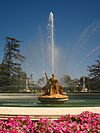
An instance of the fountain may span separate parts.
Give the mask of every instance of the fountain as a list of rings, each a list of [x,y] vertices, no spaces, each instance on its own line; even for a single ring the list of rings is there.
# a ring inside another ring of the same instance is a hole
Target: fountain
[[[48,29],[49,33],[49,41],[51,49],[51,57],[52,73],[52,78],[49,79],[46,73],[45,72],[46,79],[47,81],[46,86],[43,87],[43,93],[42,95],[38,97],[39,101],[41,101],[43,103],[63,103],[68,100],[68,96],[64,95],[63,94],[63,87],[59,85],[58,81],[55,77],[54,70],[55,67],[53,66],[55,65],[54,60],[55,55],[54,51],[55,53],[54,44],[54,21],[53,14],[54,13],[50,12],[49,17]]]

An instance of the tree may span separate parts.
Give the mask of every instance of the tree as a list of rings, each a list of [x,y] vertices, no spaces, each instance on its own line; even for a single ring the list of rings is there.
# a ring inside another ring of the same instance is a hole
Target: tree
[[[21,64],[24,62],[25,58],[24,56],[20,54],[20,49],[19,51],[20,44],[18,43],[22,41],[20,41],[15,38],[6,37],[7,43],[4,50],[4,57],[1,65],[1,69],[0,73],[2,81],[1,84],[4,86],[14,86],[19,84],[21,82],[19,81],[23,81],[21,79],[25,78],[26,76],[25,72],[22,71]],[[12,89],[12,87],[9,88]],[[17,86],[16,88],[18,88]]]
[[[41,77],[43,78],[39,78],[37,82],[41,87],[45,86],[45,85],[47,81],[46,81],[45,77]]]
[[[70,87],[72,80],[70,76],[69,75],[66,75],[62,76],[62,78],[60,80],[61,83],[64,88],[65,93],[67,91],[72,91],[72,88]]]
[[[88,66],[89,76],[90,78],[91,76],[92,81],[91,79],[92,83],[91,83],[93,86],[93,90],[96,91],[100,91],[100,55],[96,61],[96,64],[91,66]]]
[[[68,84],[72,81],[71,77],[69,75],[65,75],[61,78],[61,82],[63,85]]]

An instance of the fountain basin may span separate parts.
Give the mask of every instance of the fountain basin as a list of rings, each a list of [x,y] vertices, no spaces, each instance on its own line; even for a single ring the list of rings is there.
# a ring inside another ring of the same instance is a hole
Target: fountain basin
[[[55,95],[50,95],[40,96],[39,95],[38,100],[42,103],[54,104],[65,103],[67,100],[68,102],[68,96],[59,94],[53,94]]]

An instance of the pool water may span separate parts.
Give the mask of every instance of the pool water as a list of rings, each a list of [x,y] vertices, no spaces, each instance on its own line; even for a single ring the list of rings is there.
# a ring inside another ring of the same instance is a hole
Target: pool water
[[[0,106],[3,107],[100,107],[100,99],[92,99],[94,98],[90,99],[91,98],[87,99],[70,99],[66,102],[63,104],[42,104],[40,103],[42,102],[38,101],[38,97],[36,95],[34,98],[34,96],[30,98],[25,97],[27,98],[23,97],[25,98],[13,98],[9,99],[11,98],[4,99],[0,99]]]

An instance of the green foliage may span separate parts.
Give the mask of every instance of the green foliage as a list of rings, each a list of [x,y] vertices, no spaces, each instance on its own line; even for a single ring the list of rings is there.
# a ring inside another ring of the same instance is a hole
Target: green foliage
[[[37,83],[41,86],[45,86],[46,82],[47,82],[45,78],[46,77],[41,77],[43,78],[39,78]]]
[[[4,55],[2,63],[0,66],[0,90],[5,91],[17,91],[23,87],[21,87],[22,85],[25,86],[26,73],[22,71],[21,64],[24,62],[25,58],[24,56],[20,54],[20,49],[19,51],[20,46],[19,42],[21,42],[15,39],[17,38],[13,38],[7,37],[6,40],[7,38],[7,43],[4,50]]]
[[[91,80],[90,85],[91,87],[92,85],[92,91],[100,91],[100,57],[98,57],[97,61],[96,59],[96,64],[92,65],[93,66],[88,66],[89,76],[91,78],[90,82]]]
[[[70,76],[68,75],[64,75],[61,79],[61,83],[64,85],[69,84],[72,80]]]
[[[65,88],[66,88],[67,93],[68,91],[73,92],[74,92],[74,90],[76,87],[75,83],[74,83],[69,75],[65,75],[60,79],[62,84],[64,87]]]

